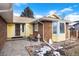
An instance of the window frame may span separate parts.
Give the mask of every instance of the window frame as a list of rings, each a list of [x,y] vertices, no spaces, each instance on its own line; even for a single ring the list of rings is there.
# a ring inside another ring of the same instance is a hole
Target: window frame
[[[59,26],[60,32],[61,33],[65,33],[65,24],[64,23],[60,23],[60,28]]]
[[[24,28],[25,24],[22,24],[22,32],[24,32]]]
[[[57,29],[58,29],[58,22],[55,21],[54,22],[52,22],[52,32],[53,34],[57,34],[58,33],[58,30]],[[55,24],[55,27],[54,27],[54,24]],[[56,24],[55,24],[56,23]]]

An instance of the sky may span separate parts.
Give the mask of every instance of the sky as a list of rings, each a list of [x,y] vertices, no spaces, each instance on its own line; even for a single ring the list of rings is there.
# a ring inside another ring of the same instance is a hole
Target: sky
[[[77,18],[77,15],[79,18],[79,3],[16,3],[14,4],[13,5],[13,11],[15,16],[20,16],[21,13],[28,5],[33,12],[35,17],[38,18],[44,16],[50,15],[55,13],[56,14],[63,18],[65,17],[66,20],[68,16],[69,18],[69,15],[71,19],[72,18],[74,14]]]

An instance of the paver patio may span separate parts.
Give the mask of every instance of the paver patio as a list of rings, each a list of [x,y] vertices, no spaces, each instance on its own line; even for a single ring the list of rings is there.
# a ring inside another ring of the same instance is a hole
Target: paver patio
[[[33,42],[32,40],[32,42],[25,40],[16,40],[14,41],[7,41],[4,46],[2,50],[0,51],[0,55],[3,56],[28,56],[29,55],[27,51],[25,50],[25,46],[34,45],[38,44],[38,42]]]

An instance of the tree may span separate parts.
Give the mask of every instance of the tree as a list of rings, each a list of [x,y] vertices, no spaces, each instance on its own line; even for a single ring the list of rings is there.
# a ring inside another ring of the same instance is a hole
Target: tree
[[[34,18],[34,15],[32,10],[28,7],[27,8],[26,7],[22,13],[21,12],[21,17],[27,17]]]

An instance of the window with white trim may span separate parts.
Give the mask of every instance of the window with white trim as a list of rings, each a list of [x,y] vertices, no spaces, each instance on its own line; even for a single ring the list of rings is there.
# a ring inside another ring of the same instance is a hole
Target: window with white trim
[[[64,33],[64,23],[60,23],[60,33]]]
[[[57,34],[57,29],[58,23],[56,22],[52,22],[52,30],[53,34]]]

